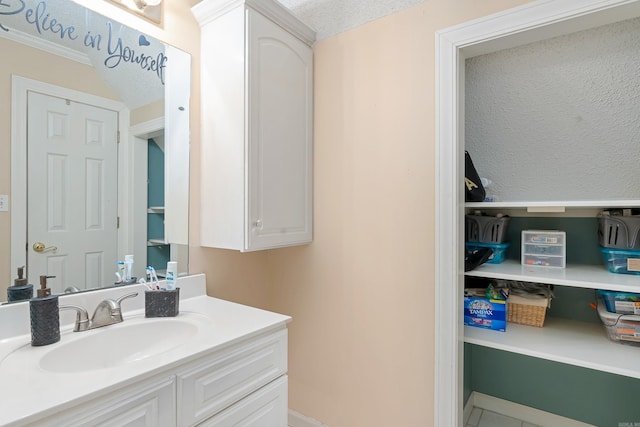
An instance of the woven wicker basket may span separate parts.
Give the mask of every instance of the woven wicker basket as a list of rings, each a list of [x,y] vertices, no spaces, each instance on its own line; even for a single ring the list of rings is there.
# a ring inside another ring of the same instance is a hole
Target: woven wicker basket
[[[531,300],[526,298],[515,296],[509,296],[508,302],[507,317],[508,322],[539,327],[543,327],[548,304],[548,298]]]

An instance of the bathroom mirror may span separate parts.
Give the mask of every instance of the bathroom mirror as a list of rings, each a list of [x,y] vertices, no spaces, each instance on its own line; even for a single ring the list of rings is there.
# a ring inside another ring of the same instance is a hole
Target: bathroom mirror
[[[0,98],[9,111],[0,115],[0,152],[12,154],[0,157],[0,169],[11,170],[11,195],[10,199],[11,241],[2,238],[0,253],[11,253],[11,271],[3,273],[0,300],[6,300],[5,287],[14,281],[18,267],[25,265],[29,283],[37,287],[40,275],[56,276],[47,281],[53,293],[84,290],[117,285],[117,261],[124,261],[125,255],[134,255],[133,276],[144,278],[146,265],[153,265],[161,277],[168,260],[178,261],[179,275],[188,272],[188,207],[190,55],[69,0],[0,0],[0,52],[4,58],[0,76]],[[0,216],[0,221],[6,221],[8,215]]]

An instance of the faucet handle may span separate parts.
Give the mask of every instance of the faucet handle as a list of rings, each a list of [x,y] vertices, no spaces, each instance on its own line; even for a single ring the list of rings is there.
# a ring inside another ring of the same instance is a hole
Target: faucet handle
[[[138,292],[131,292],[133,293],[126,294],[115,300],[111,300],[113,301],[113,315],[117,317],[118,317],[120,322],[122,321],[121,302],[126,299],[136,297],[138,294]]]
[[[74,332],[79,332],[84,331],[89,329],[90,325],[88,316],[88,312],[83,307],[72,305],[61,305],[58,310],[72,309],[77,311],[76,320],[74,326]]]
[[[136,297],[138,294],[138,292],[132,292],[134,293],[127,294],[123,296],[122,296],[115,301],[118,306],[119,307],[122,301],[126,299]]]

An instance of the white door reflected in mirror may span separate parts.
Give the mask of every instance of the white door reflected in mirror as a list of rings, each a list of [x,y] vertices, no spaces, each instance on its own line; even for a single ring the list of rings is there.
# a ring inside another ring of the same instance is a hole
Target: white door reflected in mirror
[[[117,143],[118,121],[117,112],[103,108],[29,91],[28,95],[27,168],[28,197],[27,230],[28,241],[33,250],[28,250],[27,263],[31,271],[56,276],[49,282],[53,293],[62,293],[65,286],[74,286],[80,289],[92,288],[113,282],[113,267],[116,263],[117,251],[117,165]],[[49,242],[40,249],[39,242]]]

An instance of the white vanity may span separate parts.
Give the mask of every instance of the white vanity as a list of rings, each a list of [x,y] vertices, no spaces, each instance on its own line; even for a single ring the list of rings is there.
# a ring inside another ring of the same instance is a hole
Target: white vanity
[[[61,311],[61,341],[47,346],[35,347],[30,346],[29,305],[24,303],[0,306],[0,392],[0,426],[193,426],[230,426],[241,422],[247,426],[282,427],[287,425],[287,324],[290,317],[229,302],[206,296],[205,275],[195,275],[177,279],[180,290],[180,312],[177,317],[144,318],[144,286],[136,285],[62,296],[59,303],[79,305],[90,311],[102,300],[137,291],[139,296],[122,302],[124,322],[118,324],[81,332],[72,332],[75,313]]]

